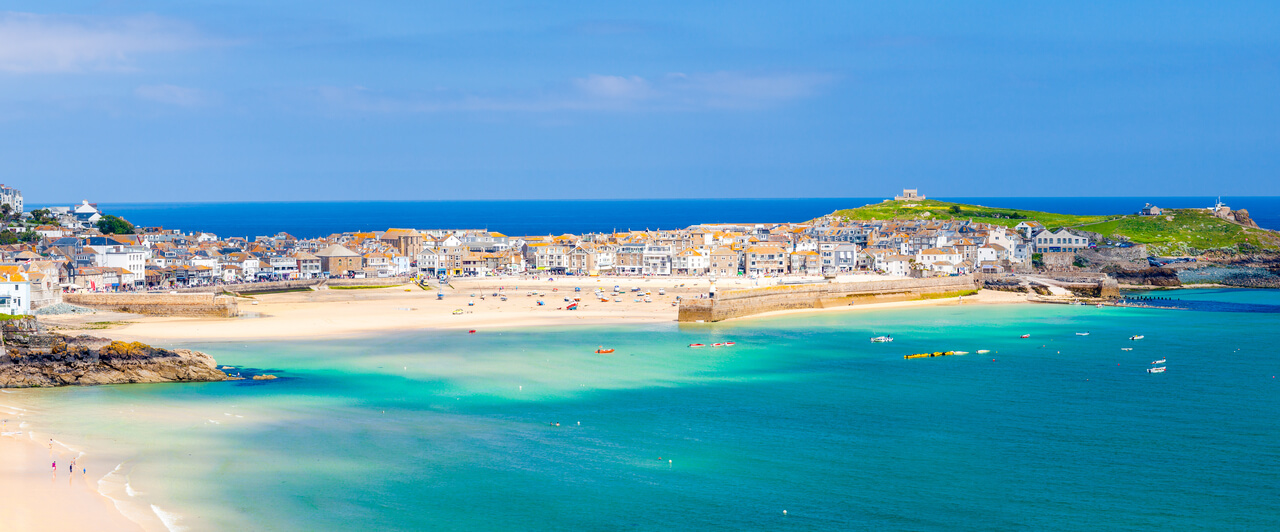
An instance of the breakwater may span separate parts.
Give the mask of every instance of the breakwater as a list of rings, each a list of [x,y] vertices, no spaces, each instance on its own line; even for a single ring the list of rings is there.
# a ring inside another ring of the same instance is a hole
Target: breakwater
[[[980,286],[974,276],[941,277],[940,278],[799,285],[791,285],[728,291],[709,299],[682,299],[679,307],[678,322],[713,322],[781,310],[829,308],[881,302],[902,301],[935,295],[974,290]]]
[[[64,302],[96,309],[160,316],[217,317],[234,317],[240,314],[234,297],[222,296],[211,293],[169,294],[145,293],[75,293],[64,295]]]

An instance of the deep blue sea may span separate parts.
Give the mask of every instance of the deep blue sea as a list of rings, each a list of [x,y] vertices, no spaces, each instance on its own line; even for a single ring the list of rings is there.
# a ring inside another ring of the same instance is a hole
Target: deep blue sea
[[[1202,311],[1051,305],[967,305],[791,315],[723,323],[464,331],[419,331],[333,341],[197,345],[225,365],[269,369],[280,381],[85,387],[18,391],[4,397],[27,406],[26,421],[111,461],[90,467],[112,472],[101,486],[127,509],[167,519],[171,529],[315,531],[366,530],[1037,530],[1275,530],[1280,518],[1280,329],[1280,290],[1185,290],[1171,296],[1206,306]],[[903,360],[904,353],[969,350],[965,356]],[[688,349],[686,344],[729,340],[735,347]],[[868,336],[889,333],[894,343],[871,344]],[[598,344],[617,349],[607,356],[593,353]],[[1166,374],[1146,373],[1161,358]]]
[[[360,230],[384,230],[391,227],[426,229],[486,229],[510,235],[540,235],[650,229],[678,229],[701,223],[801,222],[839,210],[879,202],[885,198],[809,198],[797,199],[586,200],[346,202],[99,204],[104,212],[121,216],[136,225],[211,232],[223,237],[271,235],[282,230],[300,238],[324,236],[338,232]],[[1167,208],[1211,207],[1217,198],[1203,197],[1109,198],[937,198],[994,207],[1011,207],[1072,214],[1112,214],[1137,212],[1148,201]],[[1245,208],[1262,227],[1280,229],[1280,197],[1223,197],[1223,202],[1234,208]]]

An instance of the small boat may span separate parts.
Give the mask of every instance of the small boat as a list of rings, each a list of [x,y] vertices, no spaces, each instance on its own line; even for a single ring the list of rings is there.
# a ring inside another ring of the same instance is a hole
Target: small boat
[[[986,350],[985,349],[981,350],[978,350],[977,353],[980,354],[985,354],[990,353],[990,350]]]
[[[704,347],[707,345],[700,343],[692,343],[694,344],[689,344],[688,348],[689,347],[692,348],[699,348]]]
[[[1100,303],[1096,305],[1096,308],[1103,308],[1104,306],[1104,305]]]
[[[1030,335],[1028,334],[1024,334],[1020,336],[1020,338],[1025,339],[1030,338]]]
[[[615,349],[606,349],[600,348],[595,351],[595,353],[600,354],[609,354],[615,352]]]
[[[728,342],[724,342],[724,346],[733,346],[737,344],[734,342],[730,341]]]
[[[714,343],[713,342],[712,347],[722,347],[726,344],[722,343]]]
[[[1151,364],[1154,365],[1159,364],[1165,364],[1167,359],[1163,358],[1158,360],[1152,362]]]
[[[470,334],[474,334],[478,331],[474,330],[469,330],[468,333]]]
[[[1141,340],[1145,338],[1145,336],[1143,335],[1134,335],[1129,338],[1129,340]]]
[[[576,310],[578,306],[578,303],[572,303],[566,307],[566,310]]]
[[[464,313],[465,312],[461,309],[456,309],[451,313],[454,315],[460,315]]]
[[[873,337],[869,340],[873,343],[883,343],[892,342],[893,340],[892,335],[885,335],[881,336]]]
[[[1134,349],[1130,347],[1124,347],[1126,348],[1121,348],[1123,352],[1124,351],[1131,351]]]
[[[966,351],[965,351],[954,351],[953,354],[956,355],[966,355],[970,353]]]
[[[475,305],[474,301],[469,301],[468,304],[468,306],[473,306]]]
[[[1090,334],[1090,332],[1078,332],[1074,334],[1078,336],[1089,336]]]
[[[1156,368],[1150,368],[1146,370],[1149,373],[1162,373],[1166,371],[1166,367],[1158,367]]]

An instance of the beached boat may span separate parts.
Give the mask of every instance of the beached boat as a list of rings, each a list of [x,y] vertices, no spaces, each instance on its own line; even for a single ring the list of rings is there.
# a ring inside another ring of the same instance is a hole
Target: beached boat
[[[1166,363],[1167,358],[1164,358],[1151,362],[1152,366],[1153,365]]]
[[[1129,340],[1141,340],[1145,338],[1145,336],[1143,335],[1134,335],[1129,338]]]
[[[892,335],[885,335],[873,337],[869,340],[874,343],[883,343],[892,342],[893,340]]]
[[[1146,370],[1149,373],[1161,373],[1165,372],[1166,368],[1167,367],[1159,367],[1155,368],[1150,368]]]
[[[460,315],[464,313],[465,312],[461,309],[456,309],[451,313],[454,315]]]
[[[689,344],[688,348],[689,347],[692,348],[699,348],[704,347],[707,345],[700,343],[692,343],[694,344]]]

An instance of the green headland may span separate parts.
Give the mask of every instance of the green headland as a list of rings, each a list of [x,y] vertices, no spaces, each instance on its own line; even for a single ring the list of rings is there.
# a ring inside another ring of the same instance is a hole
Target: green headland
[[[1247,211],[1234,211],[1240,222],[1216,216],[1205,209],[1166,209],[1160,215],[1146,216],[1135,214],[1091,215],[1074,215],[1009,208],[1000,208],[932,200],[890,200],[857,208],[838,210],[832,216],[847,221],[901,220],[963,220],[1012,227],[1022,222],[1037,221],[1050,230],[1064,228],[1093,233],[1112,240],[1146,244],[1153,253],[1173,255],[1193,255],[1213,251],[1249,253],[1280,250],[1280,233],[1256,227],[1247,217]]]

